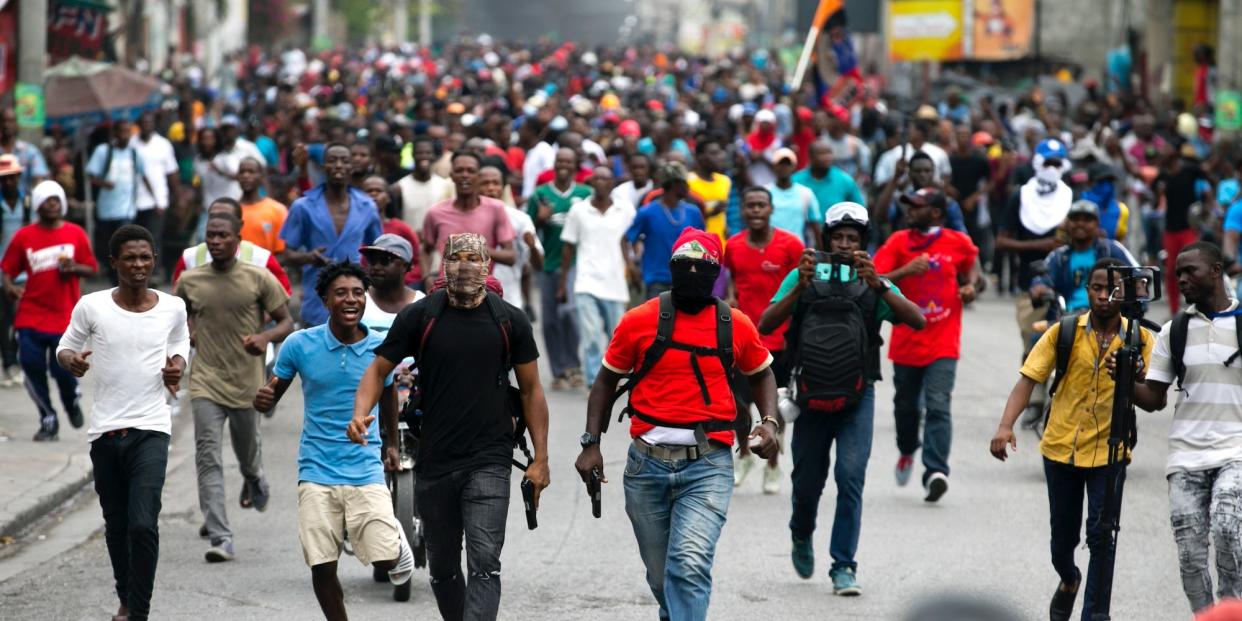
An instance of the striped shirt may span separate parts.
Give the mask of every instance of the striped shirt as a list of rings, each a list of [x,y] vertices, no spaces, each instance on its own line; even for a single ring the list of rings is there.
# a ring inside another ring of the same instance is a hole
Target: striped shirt
[[[1183,361],[1186,367],[1185,380],[1177,402],[1169,432],[1167,474],[1182,471],[1198,471],[1219,468],[1233,462],[1242,462],[1242,359],[1236,360],[1227,368],[1223,363],[1239,349],[1236,320],[1232,312],[1239,308],[1236,299],[1224,313],[1210,320],[1191,305],[1185,310],[1192,314],[1189,324]],[[1172,321],[1165,323],[1151,355],[1151,366],[1146,376],[1148,380],[1171,384],[1176,382],[1170,343]]]

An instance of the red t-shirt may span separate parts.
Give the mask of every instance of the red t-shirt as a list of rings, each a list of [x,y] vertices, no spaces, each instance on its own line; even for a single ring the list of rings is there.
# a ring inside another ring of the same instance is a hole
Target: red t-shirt
[[[24,293],[18,304],[13,325],[15,329],[28,328],[51,334],[62,334],[69,324],[73,308],[81,296],[79,277],[61,275],[58,262],[62,256],[72,256],[75,263],[98,268],[85,230],[74,224],[65,222],[56,228],[48,228],[39,224],[25,226],[16,232],[0,263],[0,267],[12,279],[25,271],[28,276]]]
[[[744,231],[729,238],[725,247],[724,265],[731,273],[735,287],[738,307],[752,322],[757,323],[786,276],[799,264],[804,247],[798,237],[779,229],[773,229],[774,237],[764,249],[755,248],[747,240],[749,233]],[[784,334],[790,322],[786,321],[772,333],[761,337],[763,345],[771,351],[782,351],[785,347]]]
[[[931,266],[927,273],[903,278],[895,283],[905,297],[920,308],[926,321],[925,328],[917,331],[903,324],[897,324],[893,328],[888,357],[896,364],[911,366],[925,366],[938,359],[960,357],[962,303],[958,293],[958,275],[969,273],[977,257],[978,250],[967,235],[943,227],[934,234],[925,235],[911,228],[895,232],[878,251],[874,259],[875,269],[882,274],[889,273],[924,254],[928,255]]]
[[[631,393],[630,401],[634,409],[670,421],[692,423],[707,419],[732,420],[736,417],[735,405],[724,369],[716,357],[698,357],[711,401],[710,405],[705,404],[686,351],[670,348]],[[627,312],[616,327],[602,363],[612,371],[624,374],[640,366],[643,356],[655,339],[658,324],[659,300],[655,298]],[[772,358],[761,342],[755,326],[740,310],[732,309],[732,330],[735,364],[746,376],[762,371],[770,365]],[[679,343],[716,348],[716,319],[713,305],[694,315],[676,312],[673,340]],[[631,437],[640,437],[654,427],[637,418],[631,418]],[[710,438],[732,445],[733,431],[709,433]]]
[[[382,229],[384,234],[395,234],[410,243],[413,251],[413,259],[410,270],[406,273],[405,284],[409,285],[420,281],[422,277],[419,256],[420,247],[417,237],[409,226],[399,218],[390,218],[382,221]]]

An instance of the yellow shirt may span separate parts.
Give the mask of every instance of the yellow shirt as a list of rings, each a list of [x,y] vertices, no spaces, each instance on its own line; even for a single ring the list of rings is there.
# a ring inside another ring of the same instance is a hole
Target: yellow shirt
[[[1097,337],[1089,325],[1089,313],[1078,317],[1076,336],[1065,377],[1060,383],[1054,397],[1040,446],[1041,454],[1049,460],[1081,467],[1097,467],[1106,465],[1115,384],[1104,366],[1107,354],[1122,348],[1125,322],[1122,318],[1122,333],[1112,338],[1104,356],[1100,356]],[[1046,382],[1056,369],[1056,344],[1060,330],[1059,321],[1045,332],[1029,354],[1020,372],[1024,376],[1038,383]],[[1146,329],[1141,329],[1142,350],[1145,363],[1149,361],[1155,338]]]
[[[720,173],[713,173],[713,177],[709,180],[705,180],[695,173],[691,173],[687,181],[690,192],[699,197],[709,209],[720,209],[719,213],[705,218],[705,230],[718,236],[723,246],[726,240],[726,216],[725,212],[731,188],[731,179],[727,176]]]

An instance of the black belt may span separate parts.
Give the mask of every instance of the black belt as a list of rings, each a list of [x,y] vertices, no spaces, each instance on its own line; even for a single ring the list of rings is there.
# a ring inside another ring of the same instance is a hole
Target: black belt
[[[695,445],[668,445],[650,444],[640,438],[635,438],[632,445],[640,452],[648,456],[665,461],[688,460],[692,461],[711,453],[730,448],[714,440],[708,442],[702,447]]]

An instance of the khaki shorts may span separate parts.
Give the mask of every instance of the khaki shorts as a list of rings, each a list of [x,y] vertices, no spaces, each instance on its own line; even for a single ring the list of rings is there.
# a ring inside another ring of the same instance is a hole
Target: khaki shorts
[[[386,485],[374,484],[361,486],[341,485],[328,486],[303,481],[298,487],[298,507],[299,537],[307,566],[313,566],[338,561],[346,531],[357,559],[364,564],[397,559],[399,555],[399,525],[394,515],[390,493]]]

